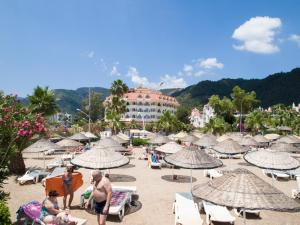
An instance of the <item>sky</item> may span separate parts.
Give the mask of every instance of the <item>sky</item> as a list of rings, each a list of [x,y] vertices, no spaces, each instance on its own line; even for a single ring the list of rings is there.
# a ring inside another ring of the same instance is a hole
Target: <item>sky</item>
[[[109,87],[114,79],[121,79],[131,87],[147,87],[156,89],[165,88],[184,87],[205,80],[217,80],[223,78],[262,78],[273,73],[290,70],[300,66],[300,2],[296,0],[253,0],[249,1],[225,0],[209,0],[205,1],[195,0],[186,1],[178,0],[80,0],[53,0],[49,1],[33,0],[0,0],[0,90],[24,97],[31,93],[37,85],[53,88],[75,89],[81,87]]]

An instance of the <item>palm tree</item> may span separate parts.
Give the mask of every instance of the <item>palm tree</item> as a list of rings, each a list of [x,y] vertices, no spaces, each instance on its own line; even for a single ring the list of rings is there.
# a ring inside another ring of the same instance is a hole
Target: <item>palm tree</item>
[[[205,126],[203,130],[206,133],[221,134],[219,135],[226,133],[226,132],[231,130],[231,125],[226,122],[225,121],[223,117],[217,117],[210,119],[210,120]]]
[[[113,134],[117,134],[118,132],[119,131],[125,126],[123,122],[122,123],[120,114],[116,113],[117,112],[109,111],[111,112],[107,112],[106,116]]]
[[[247,129],[250,129],[253,134],[257,134],[258,132],[263,130],[264,128],[265,117],[263,112],[257,111],[255,111],[248,114],[245,120],[245,124]]]
[[[30,107],[33,112],[37,113],[41,113],[45,116],[50,116],[56,113],[59,109],[55,101],[55,96],[53,92],[47,87],[43,88],[39,86],[37,86],[34,90],[33,95],[29,96],[28,97],[28,98],[30,102]]]
[[[168,133],[176,131],[180,129],[181,125],[175,116],[168,111],[165,111],[157,122],[157,128],[161,130],[162,130],[168,134]]]
[[[111,91],[111,94],[119,97],[123,96],[127,91],[128,93],[128,87],[125,83],[124,84],[122,80],[118,79],[119,80],[116,80],[112,83],[110,91]]]

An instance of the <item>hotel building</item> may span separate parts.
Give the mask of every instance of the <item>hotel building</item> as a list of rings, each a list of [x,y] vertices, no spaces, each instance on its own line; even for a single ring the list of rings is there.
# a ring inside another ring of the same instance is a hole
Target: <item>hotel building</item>
[[[123,100],[126,101],[127,108],[127,112],[122,115],[122,120],[126,122],[130,122],[131,120],[135,120],[140,123],[144,122],[144,123],[157,121],[165,111],[169,111],[174,115],[179,104],[176,98],[165,95],[158,91],[145,88],[135,88],[130,90],[123,96]],[[113,96],[110,96],[106,98],[105,102],[111,101]]]

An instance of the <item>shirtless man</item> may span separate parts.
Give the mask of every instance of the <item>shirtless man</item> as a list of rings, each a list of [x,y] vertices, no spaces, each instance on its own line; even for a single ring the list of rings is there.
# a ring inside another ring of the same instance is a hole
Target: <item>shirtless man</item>
[[[92,175],[94,183],[93,187],[93,191],[89,199],[89,200],[85,206],[87,208],[93,196],[95,203],[95,210],[97,214],[97,217],[98,225],[105,225],[106,223],[106,218],[108,214],[110,201],[112,197],[112,189],[110,181],[104,176],[103,177],[101,172],[102,171],[96,170],[92,172]]]

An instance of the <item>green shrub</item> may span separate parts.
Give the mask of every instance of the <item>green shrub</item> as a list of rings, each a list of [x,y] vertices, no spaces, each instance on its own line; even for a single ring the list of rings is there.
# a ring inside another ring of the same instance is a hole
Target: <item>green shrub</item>
[[[9,209],[5,203],[6,202],[0,201],[0,224],[3,225],[11,225],[12,223],[10,219],[10,214]]]
[[[148,140],[139,138],[133,138],[132,141],[132,145],[135,146],[148,145]]]

